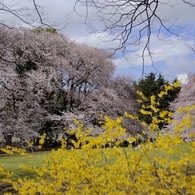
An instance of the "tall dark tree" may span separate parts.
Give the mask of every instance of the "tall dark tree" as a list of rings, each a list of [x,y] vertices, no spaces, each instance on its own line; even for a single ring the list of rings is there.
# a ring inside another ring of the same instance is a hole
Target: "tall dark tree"
[[[164,110],[165,111],[173,111],[171,110],[170,109],[170,103],[175,100],[181,88],[179,87],[175,87],[171,90],[168,90],[168,93],[162,97],[159,97],[158,94],[164,89],[165,85],[171,85],[177,82],[177,79],[173,80],[172,84],[171,82],[170,84],[160,73],[157,78],[157,76],[156,73],[151,72],[151,73],[139,81],[137,85],[136,86],[137,90],[142,92],[146,99],[140,104],[140,110],[144,104],[146,112],[147,111],[152,112],[152,115],[150,115],[144,114],[139,111],[138,115],[140,120],[143,121],[149,125],[152,121],[152,117],[153,116],[158,116],[156,117],[160,119],[159,113]],[[159,111],[160,112],[154,113],[154,112],[150,107],[151,102],[150,100],[151,96],[155,96],[156,100],[159,104],[157,105],[156,106]],[[158,128],[161,129],[164,127],[165,123],[166,122],[161,122],[158,124]]]

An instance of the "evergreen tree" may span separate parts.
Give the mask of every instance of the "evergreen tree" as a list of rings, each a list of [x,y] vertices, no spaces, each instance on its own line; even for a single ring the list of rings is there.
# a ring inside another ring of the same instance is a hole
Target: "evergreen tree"
[[[152,116],[154,116],[155,116],[160,119],[159,113],[164,110],[167,111],[173,111],[171,110],[170,109],[170,103],[175,100],[181,88],[180,87],[176,87],[172,90],[168,90],[168,93],[162,97],[158,97],[158,94],[163,90],[165,85],[171,85],[178,81],[175,78],[172,83],[169,83],[160,73],[157,78],[157,76],[156,73],[151,72],[150,74],[140,80],[136,86],[137,90],[142,92],[146,99],[141,103],[140,104],[140,109],[143,108],[143,104],[145,106],[145,110],[153,113],[150,115],[143,114],[139,111],[138,115],[140,120],[144,122],[149,125],[151,123],[152,119]],[[157,105],[156,105],[159,110],[159,112],[154,113],[154,112],[149,106],[151,102],[150,100],[151,96],[155,96],[156,97],[156,101],[160,103]],[[163,122],[161,124],[160,122],[158,126],[160,131],[166,124]],[[169,117],[171,116],[166,116]]]

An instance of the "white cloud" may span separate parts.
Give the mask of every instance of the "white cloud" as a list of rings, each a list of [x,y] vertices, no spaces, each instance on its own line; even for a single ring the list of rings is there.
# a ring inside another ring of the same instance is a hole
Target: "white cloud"
[[[195,41],[193,40],[183,41],[185,40],[178,40],[177,37],[171,36],[172,37],[164,36],[163,35],[163,40],[158,38],[154,33],[151,37],[150,48],[150,49],[152,55],[153,63],[155,63],[161,61],[165,61],[170,65],[172,64],[169,62],[174,60],[172,59],[184,58],[188,56],[193,53],[186,45],[187,44],[192,46],[195,45]],[[130,63],[136,66],[139,66],[143,64],[142,57],[142,55],[144,44],[143,42],[142,44],[140,44],[136,51],[130,53],[125,57],[130,61],[122,64],[123,67],[129,66],[129,63]],[[151,65],[151,61],[150,57],[146,51],[146,55],[144,59],[145,61],[145,65]],[[115,59],[116,63],[120,66],[119,63],[121,59]],[[122,59],[124,60],[126,61],[126,59]]]
[[[190,24],[195,25],[194,22],[195,13],[194,11],[194,7],[189,5],[189,4],[182,2],[184,1],[172,0],[165,0],[160,3],[162,6],[159,7],[158,12],[160,15],[162,17],[168,21],[173,20],[171,21],[175,21],[176,24]],[[194,4],[194,1],[192,1],[191,0],[192,4]],[[190,2],[191,1],[186,1],[186,2]]]
[[[78,37],[72,37],[71,39],[81,43],[85,43],[89,45],[104,49],[107,50],[105,49],[110,49],[117,48],[117,47],[119,43],[120,42],[116,40],[112,40],[114,39],[114,36],[112,35],[110,35],[106,32],[98,32],[94,33],[90,33],[90,34]]]
[[[195,42],[193,39],[185,41],[186,40],[177,40],[177,37],[172,36],[170,37],[164,35],[162,40],[160,40],[153,34],[151,38],[151,49],[153,60],[153,65],[150,58],[147,55],[144,59],[145,64],[144,71],[146,72],[157,71],[163,74],[167,79],[172,80],[179,74],[186,73],[195,73],[195,52],[189,49],[186,45],[194,46]],[[139,79],[142,74],[143,66],[143,62],[141,56],[141,54],[143,47],[142,43],[138,49],[134,52],[128,54],[125,59],[124,57],[118,58],[113,61],[117,68],[118,72],[123,72],[125,75],[127,71],[133,74],[137,74]],[[124,71],[121,70],[124,69]]]

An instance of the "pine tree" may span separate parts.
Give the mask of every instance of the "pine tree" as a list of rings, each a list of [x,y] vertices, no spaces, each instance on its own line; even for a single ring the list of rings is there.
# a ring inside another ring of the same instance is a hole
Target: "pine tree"
[[[174,79],[172,83],[169,83],[160,73],[157,78],[157,76],[156,73],[151,72],[149,75],[141,79],[136,86],[137,90],[143,92],[141,93],[145,96],[146,100],[141,103],[140,104],[140,109],[143,108],[143,104],[145,106],[145,110],[148,111],[152,112],[152,115],[149,115],[143,114],[139,111],[138,113],[139,119],[149,125],[151,123],[152,119],[152,116],[154,116],[155,116],[160,119],[160,116],[158,116],[161,110],[162,111],[173,111],[171,110],[170,109],[170,103],[174,100],[175,100],[181,88],[180,87],[176,87],[172,90],[168,90],[168,93],[162,97],[158,97],[158,94],[163,90],[165,85],[171,85],[177,82],[177,79]],[[157,109],[160,111],[155,113],[154,112],[149,106],[151,102],[150,101],[151,96],[155,96],[156,97],[156,101],[159,102],[159,105],[156,105]],[[158,125],[159,130],[163,128],[166,124],[163,122]]]

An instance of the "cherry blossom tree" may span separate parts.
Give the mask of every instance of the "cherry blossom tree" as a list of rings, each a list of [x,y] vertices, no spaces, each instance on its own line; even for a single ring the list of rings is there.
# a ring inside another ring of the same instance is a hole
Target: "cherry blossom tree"
[[[99,124],[100,121],[103,122],[101,117],[106,115],[114,119],[118,117],[124,116],[125,111],[126,112],[135,116],[137,114],[139,107],[137,101],[136,103],[137,95],[134,86],[132,78],[128,76],[121,76],[110,79],[109,85],[102,86],[97,90],[90,94],[82,103],[79,107],[78,111],[83,114],[84,113],[82,120],[89,126],[93,127],[93,134],[97,134],[102,131],[101,127]],[[135,121],[129,118],[124,117],[123,126],[127,129],[127,133],[133,135],[137,133],[142,133],[140,132],[144,129],[139,121]]]
[[[194,109],[195,101],[195,76],[194,74],[189,77],[189,83],[183,85],[179,94],[176,100],[171,104],[171,108],[175,111],[173,117],[173,121],[175,121],[179,124],[182,120],[185,120],[183,124],[185,124],[184,129],[185,130],[181,132],[183,137],[188,138],[189,138],[190,132],[195,132],[195,122],[193,118],[194,118],[195,114],[195,107]],[[167,128],[168,131],[173,131],[175,128],[176,127],[175,122],[172,122]],[[186,117],[188,118],[183,118]]]
[[[48,137],[56,140],[64,127],[68,128],[73,127],[75,117],[87,126],[94,126],[95,135],[102,130],[99,124],[100,114],[109,116],[115,118],[123,115],[125,111],[132,113],[136,113],[137,105],[135,102],[135,92],[133,88],[133,80],[129,77],[113,77],[115,68],[111,60],[110,54],[103,50],[74,42],[69,40],[62,35],[52,31],[48,31],[41,28],[29,30],[30,29],[10,30],[2,26],[1,31],[3,36],[1,37],[0,66],[1,70],[0,77],[0,95],[2,100],[0,104],[0,131],[5,138],[9,135],[14,135],[24,140],[31,140],[38,137],[41,133],[46,133]],[[129,132],[135,132],[140,130],[138,123],[132,123],[132,121],[124,122]]]

